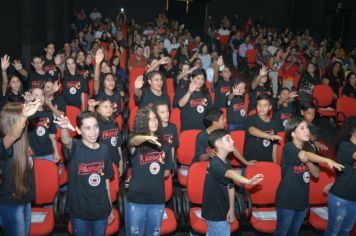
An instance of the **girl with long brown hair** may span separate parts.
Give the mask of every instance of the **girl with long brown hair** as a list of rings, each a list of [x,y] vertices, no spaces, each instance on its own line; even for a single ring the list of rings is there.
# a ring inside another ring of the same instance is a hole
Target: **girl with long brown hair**
[[[34,187],[34,175],[32,159],[28,158],[28,145],[27,119],[36,112],[40,104],[39,99],[24,105],[20,103],[7,103],[4,107],[0,115],[1,132],[0,145],[0,167],[2,174],[2,180],[0,184],[0,222],[4,235],[20,236],[29,235],[30,230],[31,208],[31,201],[35,198]]]

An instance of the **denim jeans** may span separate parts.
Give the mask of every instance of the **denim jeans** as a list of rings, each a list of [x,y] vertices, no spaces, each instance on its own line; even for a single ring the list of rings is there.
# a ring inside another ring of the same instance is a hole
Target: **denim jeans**
[[[108,219],[106,218],[98,220],[87,220],[79,218],[75,218],[73,217],[72,216],[71,221],[73,232],[74,235],[83,236],[90,236],[88,235],[95,236],[104,236],[108,222]]]
[[[31,204],[29,203],[24,203],[26,204],[10,205],[1,205],[0,203],[0,225],[3,231],[4,236],[25,236],[29,235],[30,231],[31,219]]]
[[[228,131],[233,132],[231,131],[242,130],[244,131],[245,129],[245,124],[228,124]]]
[[[207,221],[208,227],[208,231],[206,235],[207,236],[229,236],[230,234],[230,224],[225,221]]]
[[[348,236],[353,227],[353,226],[356,221],[356,202],[346,200],[338,197],[329,192],[328,197],[328,225],[326,230],[323,236]]]
[[[126,236],[137,236],[148,235],[152,236],[156,235],[160,235],[160,231],[161,223],[163,218],[164,210],[164,204],[138,204],[132,203],[125,201],[125,218]]]
[[[300,228],[304,220],[307,210],[307,209],[299,211],[288,209],[277,207],[277,224],[276,229],[274,233],[274,236],[297,236]]]
[[[48,160],[49,161],[54,162],[53,156],[54,158],[53,154],[49,154],[51,155],[42,156],[34,157],[34,159],[44,160]]]

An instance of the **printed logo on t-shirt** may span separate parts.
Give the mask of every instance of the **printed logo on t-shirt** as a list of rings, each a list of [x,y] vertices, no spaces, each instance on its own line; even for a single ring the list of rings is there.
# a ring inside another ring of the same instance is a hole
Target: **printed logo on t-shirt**
[[[149,169],[151,174],[155,175],[159,173],[160,169],[160,165],[156,162],[152,162],[154,163],[151,163]]]
[[[117,138],[118,134],[118,128],[113,128],[115,129],[105,130],[103,131],[101,136],[103,140],[110,139],[113,137]]]
[[[40,126],[36,128],[36,132],[37,136],[41,137],[41,136],[45,135],[46,131],[44,127]]]
[[[306,172],[308,172],[308,167],[303,163],[297,166],[294,166],[293,170],[295,174],[300,174]]]
[[[47,72],[53,76],[56,69],[56,66],[53,64],[49,65],[47,65],[43,67],[43,70]]]
[[[221,94],[225,94],[229,92],[230,92],[230,87],[221,87],[220,92]]]
[[[141,165],[150,163],[155,162],[157,162],[163,164],[165,163],[165,154],[162,150],[161,152],[150,152],[145,154],[141,154],[139,158],[139,161]]]
[[[305,172],[303,175],[303,179],[305,183],[309,183],[310,181],[310,173],[309,172]]]
[[[110,141],[111,145],[115,147],[117,144],[117,137],[112,137]]]
[[[200,105],[203,106],[207,106],[207,102],[208,102],[206,98],[200,98],[198,99],[194,99],[190,100],[190,107],[196,107]]]
[[[204,106],[200,105],[198,105],[197,108],[197,112],[199,113],[203,113],[205,109]]]
[[[263,139],[263,146],[267,148],[271,143],[271,141],[266,139]],[[273,135],[274,133],[274,131],[273,130],[269,131],[264,131],[270,135]]]
[[[170,145],[173,141],[173,135],[171,134],[166,134],[165,136],[164,134],[164,138]]]
[[[89,75],[89,71],[87,70],[80,70],[78,71],[80,75],[84,77],[88,77]]]
[[[69,90],[70,94],[75,95],[77,91],[75,87],[71,87]]]
[[[91,174],[89,177],[88,181],[91,186],[95,187],[99,185],[101,181],[101,177],[97,174]]]
[[[238,104],[234,104],[233,107],[234,112],[238,111],[244,108],[244,103],[236,103]]]
[[[283,121],[283,126],[286,127],[288,123],[289,120],[287,119]]]
[[[33,80],[31,84],[32,88],[38,88],[42,86],[42,81],[38,80],[34,81]]]
[[[247,116],[246,115],[246,113],[245,109],[241,109],[240,111],[240,115],[243,117]]]
[[[103,175],[104,173],[104,161],[99,161],[101,162],[96,162],[85,164],[87,163],[83,163],[78,166],[78,175],[83,175],[96,174]]]

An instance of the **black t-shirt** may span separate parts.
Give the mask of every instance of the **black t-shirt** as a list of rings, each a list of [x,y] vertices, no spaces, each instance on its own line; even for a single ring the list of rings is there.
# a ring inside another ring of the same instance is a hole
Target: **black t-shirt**
[[[356,202],[356,189],[355,185],[356,175],[356,160],[351,157],[356,151],[356,145],[348,141],[340,144],[337,156],[337,162],[345,166],[342,172],[337,172],[336,180],[333,186],[330,191],[333,194],[338,197],[351,201]]]
[[[231,101],[227,101],[227,123],[230,124],[245,124],[247,115],[246,107],[245,102],[245,98],[241,96],[234,96],[232,100]]]
[[[84,145],[82,141],[73,138],[71,150],[65,148],[65,153],[68,160],[68,170],[69,174],[68,189],[68,196],[66,208],[71,217],[80,218],[90,220],[96,220],[105,218],[109,216],[112,210],[106,186],[106,180],[114,176],[111,159],[108,153],[108,147],[102,143],[98,149],[92,149]]]
[[[38,111],[32,116],[28,119],[29,123],[28,127],[29,137],[29,144],[33,153],[34,157],[41,157],[53,154],[53,147],[51,139],[49,137],[50,134],[56,134],[56,127],[53,121],[54,117],[52,112],[44,111]]]
[[[87,93],[88,89],[86,85],[87,84],[85,80],[82,76],[75,74],[77,75],[72,75],[68,73],[67,72],[63,79],[63,95],[66,102],[66,105],[77,106],[75,107],[81,108],[81,94],[83,93]]]
[[[30,71],[28,75],[28,89],[35,88],[41,88],[46,80],[51,79],[53,81],[54,81],[51,75],[46,72],[47,73],[41,74],[40,74],[35,71]]]
[[[50,60],[45,57],[44,56],[43,62],[44,60],[43,69],[43,70],[47,72],[51,77],[53,81],[58,80],[60,76],[60,71],[57,67],[55,63],[54,58],[51,60]]]
[[[215,100],[214,103],[215,107],[219,108],[226,107],[227,95],[231,90],[232,84],[233,86],[233,81],[231,80],[227,81],[220,77],[219,78],[218,80],[214,85]]]
[[[171,69],[167,71],[167,70],[163,68],[159,70],[163,73],[163,74],[166,79],[174,79],[174,82],[178,73],[178,71],[176,67],[172,67]]]
[[[250,112],[252,110],[256,109],[257,103],[257,96],[261,94],[270,94],[270,93],[266,87],[260,86],[259,85],[254,89],[253,90],[251,86],[248,95],[249,93],[249,101],[248,112]]]
[[[212,103],[212,100],[209,93],[203,93],[200,91],[195,91],[190,97],[188,101],[185,106],[180,108],[181,110],[181,131],[187,130],[198,129],[202,130],[206,128],[205,127],[203,123],[203,119],[207,109],[211,107]],[[182,98],[185,94],[188,91],[184,90],[180,90],[179,93],[178,97]]]
[[[0,204],[11,205],[29,203],[33,201],[35,197],[34,169],[32,168],[27,170],[28,181],[26,185],[28,189],[27,193],[23,197],[16,199],[13,197],[14,189],[12,178],[12,164],[13,150],[14,146],[12,146],[7,149],[6,150],[4,146],[3,139],[0,139],[0,167],[2,178],[0,184]]]
[[[247,117],[246,124],[246,136],[244,150],[244,156],[248,161],[252,160],[263,161],[267,161],[272,162],[273,160],[272,156],[273,146],[277,142],[269,140],[256,137],[251,135],[248,131],[250,127],[254,127],[264,132],[271,134],[276,134],[275,122],[271,119],[269,122],[265,122],[256,114],[251,116]]]
[[[276,206],[283,208],[295,210],[303,210],[308,207],[309,197],[309,188],[310,176],[309,169],[306,164],[300,161],[298,157],[298,154],[301,150],[296,147],[292,142],[288,142],[284,147],[282,157],[283,155],[282,164],[282,176],[281,181],[277,190],[276,197]]]
[[[99,129],[100,131],[98,139],[98,142],[101,143],[105,144],[108,148],[109,156],[111,157],[111,161],[117,165],[118,166],[121,159],[118,149],[122,144],[122,139],[119,128],[115,121],[106,121],[102,119],[98,119]]]
[[[181,97],[185,94],[187,90],[187,86],[189,86],[190,80],[186,80],[182,79],[178,82],[180,83],[176,86],[173,101],[173,106],[174,108],[179,107],[178,104],[179,101]]]
[[[163,127],[163,133],[165,141],[166,141],[169,148],[174,148],[178,147],[179,143],[177,130],[176,125],[172,123],[168,123],[168,125],[167,127]]]
[[[133,154],[131,158],[132,174],[129,186],[127,197],[127,201],[132,203],[141,204],[165,204],[165,195],[164,174],[165,170],[173,169],[171,151],[166,144],[162,148],[158,148],[150,144],[147,151],[143,152],[142,147],[136,147]]]
[[[206,130],[203,130],[197,135],[195,147],[195,153],[192,163],[198,162],[200,161],[199,158],[202,154],[207,154],[211,152],[211,148],[208,142],[208,139],[209,135]]]
[[[274,113],[274,119],[276,123],[276,126],[277,132],[284,131],[286,126],[289,119],[295,116],[295,108],[293,103],[288,103],[288,105],[287,107],[283,106],[278,107]]]
[[[164,93],[160,96],[155,95],[151,90],[150,88],[142,88],[142,94],[139,100],[139,108],[143,108],[147,106],[151,107],[152,108],[154,104],[158,101],[163,101],[167,104],[169,108],[171,107],[170,103],[170,99],[168,95]]]
[[[100,90],[96,97],[97,100],[103,99],[107,99],[111,101],[113,110],[113,117],[117,117],[121,112],[121,97],[119,93],[115,91],[114,91],[113,95],[107,95],[104,90]]]
[[[342,94],[343,95],[349,97],[356,98],[356,89],[353,87],[347,84],[343,87]]]
[[[216,156],[210,160],[208,168],[206,174],[204,185],[203,195],[202,212],[202,217],[207,220],[212,221],[225,221],[226,219],[229,208],[229,198],[228,189],[234,188],[233,182],[229,179],[225,177],[226,172],[231,168],[231,164],[227,159],[225,162]]]
[[[83,65],[77,64],[77,70],[79,75],[83,77],[86,82],[86,85],[89,89],[89,80],[92,79],[89,66],[85,64]]]

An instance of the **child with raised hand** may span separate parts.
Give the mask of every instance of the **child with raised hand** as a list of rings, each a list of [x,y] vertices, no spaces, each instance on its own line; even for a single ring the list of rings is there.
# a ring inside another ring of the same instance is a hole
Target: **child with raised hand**
[[[279,92],[277,105],[275,111],[273,115],[277,126],[277,132],[284,131],[287,123],[289,119],[290,119],[296,115],[296,107],[295,103],[294,98],[298,96],[298,95],[295,91],[291,91],[287,88],[283,87],[285,88],[281,88]]]
[[[328,225],[326,230],[324,236],[341,235],[349,235],[356,220],[356,190],[355,186],[356,176],[356,117],[350,117],[344,121],[338,135],[339,147],[337,155],[337,161],[345,166],[342,172],[338,172],[336,177],[335,182],[328,193]]]
[[[35,100],[24,105],[18,102],[14,103],[8,102],[2,109],[0,115],[1,130],[0,147],[0,158],[1,164],[0,168],[2,177],[1,181],[0,196],[0,224],[3,235],[21,236],[30,234],[31,216],[31,203],[35,197],[35,181],[33,164],[33,160],[28,154],[28,142],[27,123],[28,117],[32,116],[37,110],[40,105],[40,100]]]
[[[163,133],[164,140],[165,140],[167,144],[170,148],[172,152],[172,161],[174,165],[175,166],[176,166],[175,155],[175,150],[178,146],[179,145],[178,134],[177,130],[176,125],[170,122],[169,121],[169,109],[168,104],[167,104],[163,101],[159,101],[155,103],[154,109],[157,114],[158,114],[160,118],[162,123]]]
[[[266,66],[262,66],[260,70],[259,69],[259,74],[255,77],[251,84],[251,86],[249,89],[249,101],[248,112],[252,111],[252,110],[256,109],[258,95],[263,94],[271,94],[271,90],[268,79],[268,69]]]
[[[34,158],[42,159],[57,162],[61,159],[58,151],[56,139],[56,127],[54,123],[54,116],[52,112],[45,106],[44,95],[43,90],[39,88],[33,88],[31,91],[32,99],[38,100],[40,104],[36,113],[28,118],[29,124],[28,128],[29,134],[29,145]]]
[[[187,130],[198,129],[204,130],[203,118],[207,109],[212,106],[212,100],[210,95],[206,87],[205,82],[205,74],[202,69],[197,69],[192,72],[191,77],[191,81],[188,87],[184,90],[180,90],[177,95],[178,99],[179,97],[178,104],[181,110],[181,131]]]
[[[62,129],[62,135],[61,139],[65,149],[65,155],[68,161],[69,180],[68,185],[68,197],[66,207],[71,219],[74,235],[104,235],[107,225],[111,223],[114,219],[110,197],[110,189],[109,180],[114,174],[108,148],[105,144],[101,144],[97,142],[99,134],[99,125],[95,113],[90,111],[86,111],[78,114],[76,121],[78,126],[75,128],[71,125],[67,117],[62,116],[57,118],[56,122]],[[81,141],[70,137],[68,129],[75,131],[82,137]]]
[[[215,99],[214,106],[218,108],[226,107],[227,93],[229,93],[233,84],[233,82],[231,79],[231,71],[229,67],[225,65],[222,56],[220,56],[217,61],[217,62],[214,66],[214,78],[213,76],[214,83],[214,87]]]
[[[257,114],[247,117],[246,124],[246,137],[244,149],[244,155],[247,160],[267,161],[276,163],[277,159],[277,145],[276,141],[283,139],[277,134],[275,121],[270,118],[270,113],[272,108],[271,99],[269,95],[265,94],[260,94],[257,98]]]
[[[203,193],[202,216],[207,221],[208,227],[207,235],[212,236],[226,236],[230,235],[230,225],[235,218],[234,211],[234,197],[235,195],[234,182],[239,182],[243,184],[249,184],[254,185],[262,181],[264,176],[262,174],[258,174],[253,177],[254,178],[248,179],[240,175],[231,169],[231,165],[227,159],[227,157],[234,149],[234,143],[228,131],[221,129],[219,129],[212,132],[209,136],[209,143],[216,152],[210,161],[206,174]]]
[[[164,209],[165,195],[164,177],[170,175],[170,171],[173,167],[172,162],[171,150],[164,140],[163,135],[161,122],[159,117],[149,106],[138,110],[135,118],[133,132],[129,140],[129,144],[131,148],[131,156],[132,176],[129,183],[127,198],[125,205],[125,227],[127,236],[136,235],[159,235]]]
[[[233,82],[232,91],[228,94],[227,99],[227,117],[228,129],[230,132],[236,130],[245,130],[245,126],[247,114],[247,111],[245,101],[246,84],[243,80],[237,79]]]
[[[322,157],[313,153],[308,141],[310,137],[308,125],[302,118],[297,117],[292,119],[287,123],[286,130],[286,143],[283,150],[282,158],[282,178],[276,193],[277,219],[277,226],[274,235],[277,236],[297,236],[298,232],[307,212],[309,199],[309,184],[311,175],[317,178],[319,175],[319,167],[313,163],[323,163],[340,171],[345,167],[327,158]]]
[[[138,76],[135,81],[134,88],[134,92],[136,100],[137,98],[139,108],[142,108],[146,106],[153,108],[154,103],[158,101],[163,101],[167,103],[171,108],[170,99],[166,92],[165,83],[165,79],[161,72],[157,71],[152,71],[142,76]]]
[[[112,102],[108,99],[101,99],[97,101],[90,99],[88,102],[89,110],[97,113],[97,117],[99,128],[98,143],[107,145],[110,157],[112,162],[115,163],[119,171],[120,177],[123,172],[122,153],[121,146],[123,142],[120,130],[114,118],[113,119],[114,114]]]

